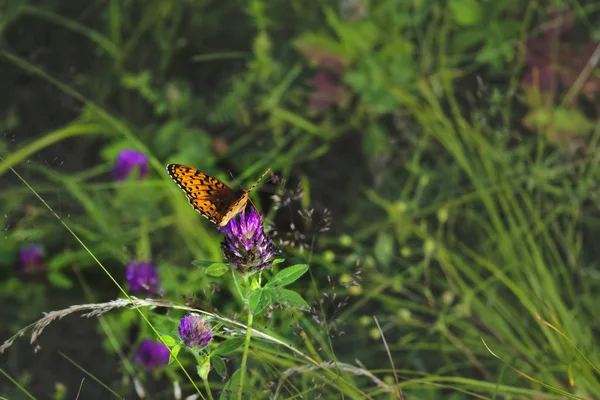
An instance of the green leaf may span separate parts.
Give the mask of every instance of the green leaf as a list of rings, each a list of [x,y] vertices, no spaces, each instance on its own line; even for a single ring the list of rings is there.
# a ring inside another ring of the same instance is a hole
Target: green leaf
[[[272,293],[274,290],[270,288],[264,288],[263,291],[261,301],[257,308],[256,307],[255,314],[257,315],[261,313],[263,311],[272,303],[274,295]]]
[[[535,128],[541,130],[550,127],[556,131],[569,131],[578,135],[582,135],[589,132],[594,128],[595,124],[591,122],[579,111],[575,109],[557,107],[552,109],[540,108],[528,113],[526,117],[526,123]]]
[[[331,37],[321,34],[310,32],[308,32],[303,34],[293,42],[293,46],[297,48],[307,59],[312,66],[319,66],[320,58],[324,55],[332,57],[342,65],[345,66],[351,62],[346,55],[346,51],[340,43]]]
[[[178,354],[181,349],[183,345],[181,344],[176,344],[171,350],[171,352],[169,360],[169,364],[173,363]]]
[[[258,291],[261,289],[261,285],[260,281],[259,276],[255,275],[251,280],[249,288],[250,291]]]
[[[287,307],[295,307],[299,309],[306,310],[310,308],[304,299],[297,293],[293,291],[285,289],[280,289],[275,291],[276,293],[275,301],[278,303]]]
[[[256,309],[260,303],[263,294],[263,290],[261,289],[257,289],[259,290],[255,290],[248,296],[248,300],[250,311],[254,314]]]
[[[274,292],[272,288],[262,288],[264,289],[257,290],[251,293],[249,297],[249,306],[252,313],[256,315],[261,313],[264,309],[270,305],[272,301]]]
[[[237,369],[232,375],[225,385],[221,394],[219,398],[221,400],[232,400],[237,399],[237,395],[240,387],[239,381],[240,373],[241,369]]]
[[[68,251],[59,254],[55,256],[48,262],[48,266],[49,270],[53,271],[57,271],[72,264],[78,260],[78,259],[75,253]],[[21,234],[27,234],[27,231],[25,231]],[[31,235],[35,234],[35,232],[30,232]]]
[[[209,266],[206,270],[206,274],[209,275],[217,277],[221,276],[226,273],[229,269],[229,264],[221,263],[216,263]]]
[[[167,346],[172,347],[177,345],[177,341],[175,339],[168,335],[163,335],[161,336],[160,337],[161,341]]]
[[[453,16],[459,25],[466,26],[474,25],[482,22],[482,11],[480,6],[477,0],[450,0],[448,5]]]
[[[212,353],[211,358],[212,364],[217,374],[223,378],[225,378],[227,374],[226,367],[226,365],[222,358],[217,355],[213,354]]]
[[[276,265],[281,263],[285,261],[285,259],[283,258],[279,258],[275,259],[272,263],[272,265]]]
[[[201,360],[197,367],[197,372],[200,377],[204,380],[206,380],[210,371],[211,364],[210,359],[209,357],[205,357],[205,358]]]
[[[224,341],[214,350],[213,354],[222,355],[228,355],[236,351],[240,347],[244,344],[244,338],[231,338]]]
[[[71,288],[73,285],[71,280],[65,275],[62,272],[58,271],[50,271],[48,274],[48,279],[50,283],[53,287],[60,288]]]
[[[558,144],[569,144],[579,136],[583,136],[590,133],[594,129],[595,124],[588,120],[585,115],[578,110],[561,107],[554,108],[541,108],[531,111],[525,116],[525,125],[544,134],[551,143]]]
[[[344,75],[344,81],[353,89],[358,92],[362,92],[364,90],[369,86],[369,82],[368,77],[364,72],[360,71],[350,71]]]
[[[464,52],[470,48],[478,45],[483,42],[488,38],[487,34],[489,33],[486,29],[482,27],[483,28],[473,28],[462,30],[456,33],[453,37],[451,42],[452,44],[452,49],[456,52]]]
[[[282,270],[278,273],[267,283],[267,287],[281,286],[285,286],[299,279],[302,275],[308,271],[308,264],[299,264],[287,268]]]

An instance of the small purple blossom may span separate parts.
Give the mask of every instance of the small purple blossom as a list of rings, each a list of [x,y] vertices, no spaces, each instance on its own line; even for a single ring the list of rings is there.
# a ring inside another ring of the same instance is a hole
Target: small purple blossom
[[[331,110],[334,106],[344,104],[350,97],[348,93],[341,83],[341,75],[332,72],[324,71],[320,71],[312,81],[313,90],[310,95],[309,102],[309,110],[311,114],[318,114]]]
[[[160,341],[154,342],[149,339],[145,339],[141,344],[138,349],[135,356],[135,362],[147,369],[152,369],[161,367],[168,364],[170,356],[170,353],[167,347]]]
[[[220,230],[226,234],[221,246],[224,257],[240,271],[247,272],[262,270],[271,266],[273,259],[276,254],[276,250],[273,241],[265,234],[262,222],[262,213],[258,213],[252,206],[250,213],[242,214],[230,220],[228,224]]]
[[[38,244],[31,244],[27,246],[20,249],[19,254],[19,264],[18,266],[21,272],[29,273],[34,272],[38,272],[45,269],[46,265],[43,256],[43,247]]]
[[[188,315],[181,319],[178,329],[179,334],[185,345],[191,348],[196,348],[200,349],[206,347],[212,338],[210,326],[205,319],[197,315],[191,314],[193,315]]]
[[[564,57],[565,48],[567,52],[571,46],[568,43],[561,40],[574,26],[574,16],[573,12],[569,12],[561,14],[556,8],[551,8],[548,14],[549,20],[544,23],[542,27],[542,35],[535,37],[528,38],[525,43],[525,65],[521,82],[521,86],[527,91],[537,88],[543,93],[548,93],[557,89],[560,83],[565,87],[570,86],[569,77],[569,68],[565,68],[568,62],[561,63],[556,61]]]
[[[136,166],[139,169],[138,180],[142,179],[148,175],[148,159],[146,155],[135,150],[125,149],[120,152],[115,163],[113,173],[115,180],[120,181],[126,181]]]
[[[157,269],[151,262],[145,262],[139,263],[132,260],[126,270],[126,277],[129,289],[132,293],[139,294],[143,294],[147,296],[154,296],[160,293],[160,280]]]

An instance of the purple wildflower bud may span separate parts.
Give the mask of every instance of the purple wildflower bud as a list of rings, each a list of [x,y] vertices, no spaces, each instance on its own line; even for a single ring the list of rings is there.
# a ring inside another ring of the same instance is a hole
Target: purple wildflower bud
[[[148,159],[146,155],[137,151],[129,149],[126,149],[121,151],[117,157],[113,171],[114,178],[118,181],[125,181],[129,176],[135,167],[139,168],[138,181],[148,175]]]
[[[160,293],[160,280],[157,269],[151,262],[145,262],[139,263],[132,260],[126,270],[126,277],[129,289],[132,293],[139,294],[143,294],[147,296],[154,296]]]
[[[240,215],[231,219],[226,226],[219,229],[226,234],[221,246],[222,251],[225,258],[240,271],[246,272],[259,271],[271,266],[273,259],[276,254],[276,250],[272,240],[265,234],[262,222],[262,213],[258,213],[252,206],[250,213]]]
[[[148,369],[158,368],[168,364],[170,356],[170,353],[167,347],[160,341],[154,342],[149,339],[145,339],[141,344],[138,349],[135,356],[135,362],[141,365],[145,368]]]
[[[310,95],[309,104],[309,111],[313,114],[319,114],[327,111],[333,108],[334,106],[343,104],[349,99],[349,95],[345,88],[341,85],[341,77],[331,72],[320,71],[312,81],[313,90]]]
[[[191,314],[193,315],[188,315],[181,319],[178,329],[179,334],[185,345],[191,348],[196,348],[201,349],[208,345],[212,337],[210,326],[206,320],[197,315]]]
[[[43,256],[43,247],[38,244],[31,244],[19,250],[19,268],[22,272],[29,273],[34,272],[38,272],[44,269],[46,265]]]

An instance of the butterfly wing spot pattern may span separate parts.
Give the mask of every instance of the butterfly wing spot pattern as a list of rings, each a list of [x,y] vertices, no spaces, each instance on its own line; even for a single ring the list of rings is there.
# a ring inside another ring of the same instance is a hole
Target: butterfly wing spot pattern
[[[171,177],[185,193],[191,205],[195,209],[202,215],[212,222],[220,226],[226,226],[228,221],[244,209],[249,198],[248,194],[264,177],[271,170],[269,169],[263,174],[259,180],[246,190],[233,190],[224,183],[216,178],[208,174],[191,167],[179,164],[169,164],[166,169]]]

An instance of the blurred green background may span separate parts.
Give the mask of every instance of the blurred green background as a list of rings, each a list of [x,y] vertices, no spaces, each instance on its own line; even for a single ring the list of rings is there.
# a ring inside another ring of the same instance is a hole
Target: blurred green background
[[[167,163],[182,163],[201,169],[237,188],[247,187],[269,166],[275,173],[250,195],[269,223],[269,231],[288,261],[309,263],[311,272],[293,285],[312,307],[310,313],[275,309],[257,323],[318,360],[335,364],[316,368],[290,353],[273,354],[259,345],[251,352],[248,382],[255,398],[324,398],[507,399],[600,398],[598,235],[600,231],[599,72],[600,2],[435,0],[295,0],[283,1],[145,0],[0,0],[0,218],[4,219],[0,248],[0,340],[4,341],[46,312],[78,304],[108,301],[122,296],[115,284],[60,221],[69,225],[118,282],[125,285],[125,269],[131,260],[149,260],[159,268],[166,299],[234,319],[241,310],[231,294],[231,282],[208,277],[191,260],[222,261],[219,231],[192,209],[164,169]],[[73,315],[52,323],[38,340],[38,353],[25,335],[0,355],[0,395],[7,398],[77,398],[110,398],[108,386],[125,398],[137,398],[134,377],[143,382],[148,399],[174,399],[173,382],[179,380],[184,397],[195,392],[176,364],[159,371],[144,371],[132,361],[139,340],[153,335],[134,310],[115,310],[98,319]],[[148,157],[148,176],[117,182],[112,174],[121,150],[134,149]],[[42,249],[34,272],[25,271],[20,251],[36,244]],[[225,384],[218,375],[211,373],[215,397]],[[240,361],[234,355],[227,362],[231,372]],[[158,326],[167,312],[154,311]],[[196,375],[191,357],[183,363]],[[55,214],[31,191],[35,189]],[[322,370],[335,370],[336,380]]]

